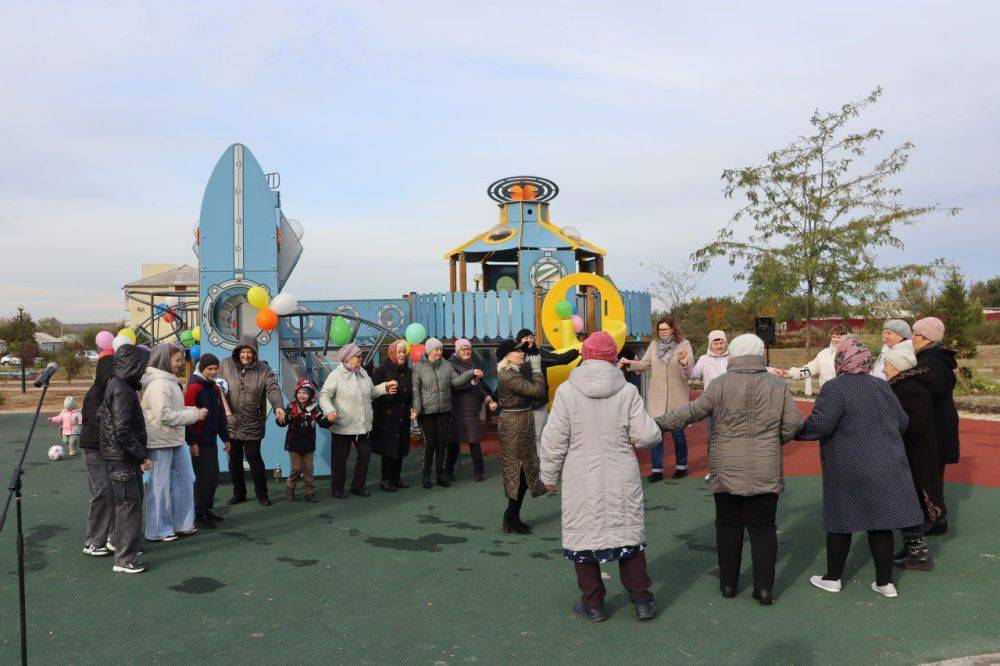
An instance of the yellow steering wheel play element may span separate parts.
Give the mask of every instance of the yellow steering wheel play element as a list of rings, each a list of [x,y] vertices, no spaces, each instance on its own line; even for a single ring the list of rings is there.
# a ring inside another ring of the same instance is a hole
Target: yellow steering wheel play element
[[[545,338],[557,353],[563,353],[572,349],[581,350],[582,344],[576,337],[571,319],[561,319],[556,312],[556,304],[564,299],[566,293],[571,287],[590,286],[596,288],[600,294],[601,330],[609,333],[615,341],[618,352],[623,348],[627,333],[624,304],[618,291],[611,282],[593,273],[574,273],[561,278],[548,292],[542,306],[542,327]],[[547,373],[550,406],[558,386],[567,379],[571,370],[579,364],[581,359],[579,358],[572,363],[548,368]]]

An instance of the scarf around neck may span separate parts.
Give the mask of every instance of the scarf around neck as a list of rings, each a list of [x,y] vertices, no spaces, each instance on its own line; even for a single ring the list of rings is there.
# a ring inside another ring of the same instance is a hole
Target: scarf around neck
[[[677,345],[676,341],[671,337],[667,342],[657,338],[656,345],[656,355],[659,361],[666,365],[668,364],[672,358]]]

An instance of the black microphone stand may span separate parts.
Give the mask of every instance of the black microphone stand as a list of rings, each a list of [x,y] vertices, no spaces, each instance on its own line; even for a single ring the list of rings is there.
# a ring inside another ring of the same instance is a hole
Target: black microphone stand
[[[8,488],[9,492],[0,519],[0,533],[5,525],[12,498],[16,505],[18,576],[19,598],[20,642],[21,664],[27,666],[27,643],[26,620],[24,543],[21,501],[22,497],[22,484],[23,466],[27,453],[49,385],[50,376],[41,383],[42,390],[34,416],[20,459],[14,469]]]

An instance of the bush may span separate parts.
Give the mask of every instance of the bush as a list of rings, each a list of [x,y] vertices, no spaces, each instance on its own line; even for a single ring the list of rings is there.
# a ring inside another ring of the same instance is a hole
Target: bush
[[[957,374],[957,380],[955,392],[964,395],[1000,395],[1000,383],[987,378],[978,376],[973,372],[971,368],[963,367]]]
[[[989,321],[973,329],[972,336],[977,343],[985,345],[1000,345],[1000,321]]]

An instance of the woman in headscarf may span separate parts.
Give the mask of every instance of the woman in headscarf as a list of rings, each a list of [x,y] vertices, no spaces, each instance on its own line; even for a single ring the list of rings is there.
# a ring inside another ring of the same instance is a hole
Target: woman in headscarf
[[[641,360],[621,359],[619,365],[637,373],[650,372],[647,396],[647,413],[654,418],[690,403],[689,388],[679,360],[681,355],[689,359],[693,356],[692,348],[674,318],[666,315],[657,322],[657,339],[652,342]],[[688,459],[687,441],[682,428],[671,431],[675,452],[675,471],[672,478],[682,478],[687,475]],[[650,483],[660,481],[663,477],[663,460],[664,448],[662,442],[652,450],[652,473],[649,478]]]
[[[478,379],[474,379],[472,382],[453,388],[453,404],[445,468],[446,478],[450,481],[455,480],[455,466],[459,458],[461,443],[467,443],[473,464],[474,481],[481,482],[484,477],[484,460],[480,444],[481,419],[480,413],[484,403],[494,412],[498,406],[493,397],[491,389]],[[458,375],[477,368],[474,360],[471,342],[464,338],[455,341],[455,353],[448,360]]]
[[[956,383],[957,351],[943,344],[945,329],[944,323],[935,317],[926,317],[915,322],[913,326],[913,339],[918,365],[929,369],[932,380],[930,388],[934,415],[934,427],[938,445],[940,482],[943,488],[945,465],[958,463],[960,456],[959,429],[959,418],[953,395]],[[930,535],[939,535],[947,532],[948,522],[942,515],[933,525],[929,526],[926,533]]]
[[[372,401],[385,394],[394,394],[398,389],[398,381],[390,380],[375,385],[362,367],[362,350],[352,341],[338,351],[339,364],[328,375],[320,392],[320,406],[330,426],[332,437],[331,490],[334,497],[345,500],[348,496],[345,490],[347,460],[353,445],[357,452],[351,487],[351,494],[368,498],[370,494],[365,488],[371,451],[369,436],[373,423],[373,412]]]
[[[625,381],[623,374],[615,368],[617,345],[608,332],[592,333],[582,345],[583,362],[556,391],[551,414],[543,435],[540,451],[541,479],[551,493],[562,480],[562,538],[565,558],[574,563],[581,599],[573,605],[574,612],[593,621],[608,619],[603,607],[605,592],[600,564],[617,560],[623,584],[627,589],[639,620],[649,620],[656,614],[646,566],[643,497],[640,472],[634,449],[649,447],[662,440],[662,433],[646,412],[637,389]]]
[[[732,598],[737,594],[744,535],[749,532],[753,564],[753,596],[763,605],[772,605],[777,547],[775,516],[779,495],[784,490],[782,446],[791,440],[802,425],[802,418],[785,382],[768,374],[764,359],[765,349],[763,341],[753,333],[735,337],[730,347],[732,357],[726,372],[708,384],[700,397],[692,403],[655,419],[664,430],[684,426],[706,417],[718,419],[711,430],[709,451],[710,489],[715,498],[718,563],[720,572],[720,590],[723,597]]]
[[[824,527],[827,533],[827,573],[823,576],[812,576],[810,583],[830,593],[842,590],[842,577],[854,532],[866,531],[877,575],[871,589],[887,597],[898,596],[892,581],[893,551],[893,530],[913,527],[922,523],[923,519],[907,460],[903,439],[909,420],[889,385],[870,374],[874,361],[869,350],[853,337],[845,337],[838,345],[834,361],[837,375],[824,385],[805,424],[796,438],[802,440],[819,440],[824,492]]]
[[[882,379],[888,379],[884,370],[886,353],[893,349],[909,350],[910,354],[914,352],[911,327],[902,319],[890,319],[885,322],[882,330],[881,337],[883,343],[880,354],[876,360],[871,374]]]
[[[934,381],[927,367],[917,367],[916,357],[911,347],[899,345],[884,354],[884,372],[893,391],[907,415],[910,422],[903,436],[907,458],[914,484],[924,517],[924,525],[932,525],[944,518],[946,512],[943,501],[943,491],[939,474],[937,443],[934,430],[934,417],[930,388]],[[928,571],[934,567],[922,526],[903,529],[904,549],[895,555],[895,563],[898,567]]]
[[[539,478],[539,461],[535,443],[534,420],[531,406],[546,395],[546,384],[542,371],[540,355],[526,356],[524,350],[511,338],[500,343],[497,350],[499,390],[499,403],[502,410],[499,419],[498,434],[502,455],[501,471],[505,493],[508,499],[508,507],[503,516],[502,527],[504,533],[531,534],[531,528],[520,520],[520,509],[526,492],[530,489],[533,497],[544,494],[545,490]]]
[[[146,496],[146,539],[152,541],[175,541],[178,535],[195,534],[194,473],[190,452],[185,439],[185,427],[203,420],[208,413],[208,409],[185,406],[183,393],[176,374],[180,370],[185,355],[181,348],[168,344],[161,344],[154,348],[141,380],[142,389],[141,404],[145,420],[147,436],[147,448],[152,465]]]
[[[391,493],[410,486],[400,478],[403,460],[409,452],[411,424],[410,413],[412,398],[412,376],[408,361],[407,344],[402,340],[396,340],[388,346],[383,363],[373,371],[372,380],[377,384],[394,380],[397,384],[396,393],[379,396],[374,400],[374,418],[371,436],[373,448],[381,457],[381,490]]]

